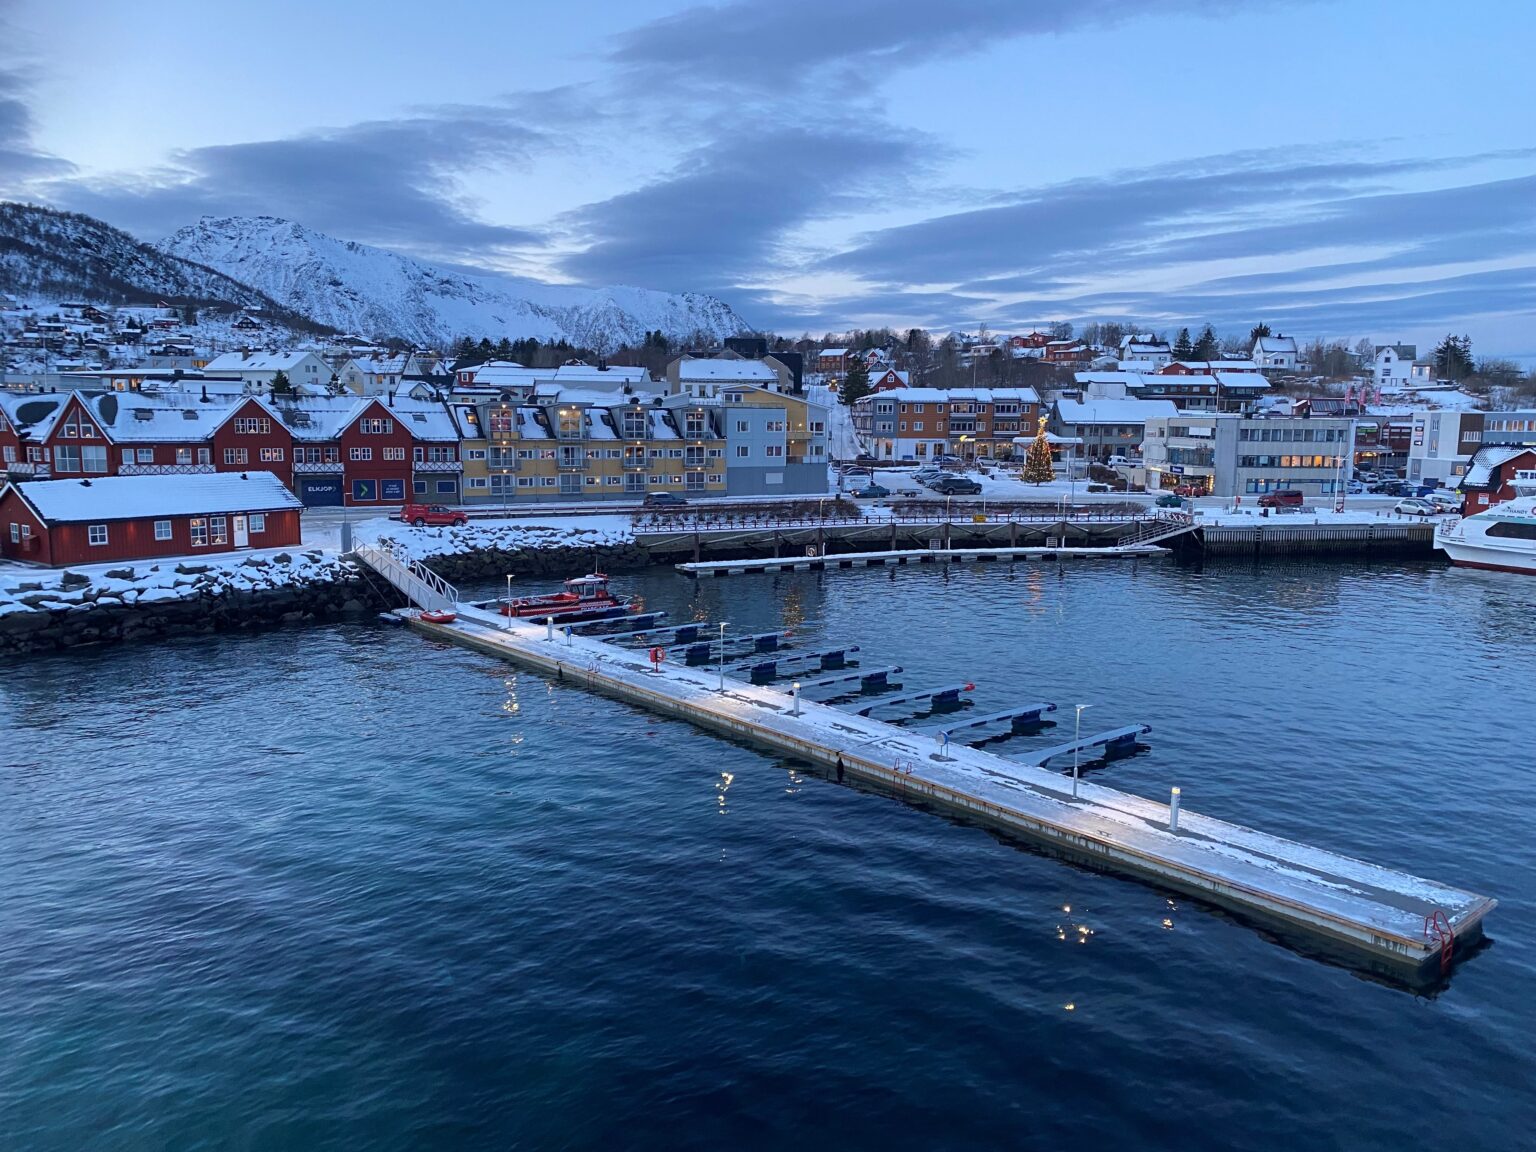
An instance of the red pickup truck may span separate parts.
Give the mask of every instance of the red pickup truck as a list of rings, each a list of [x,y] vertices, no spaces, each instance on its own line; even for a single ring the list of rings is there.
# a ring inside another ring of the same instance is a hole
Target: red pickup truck
[[[467,517],[462,511],[439,504],[421,504],[410,503],[403,505],[397,518],[402,522],[417,526],[462,526],[467,524]]]

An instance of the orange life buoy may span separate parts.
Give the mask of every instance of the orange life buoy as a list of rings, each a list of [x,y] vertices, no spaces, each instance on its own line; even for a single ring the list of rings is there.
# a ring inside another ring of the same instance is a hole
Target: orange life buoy
[[[658,664],[664,661],[666,657],[666,648],[659,647],[652,647],[649,651],[649,658],[653,664]]]

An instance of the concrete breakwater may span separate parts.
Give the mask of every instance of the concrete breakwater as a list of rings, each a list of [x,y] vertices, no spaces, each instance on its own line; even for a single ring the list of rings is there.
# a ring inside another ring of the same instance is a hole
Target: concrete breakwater
[[[8,573],[0,581],[0,655],[17,655],[186,634],[208,633],[357,616],[395,606],[395,593],[368,580],[356,565],[334,556],[316,552],[247,556],[233,563],[168,562],[127,564],[105,570],[23,573]]]

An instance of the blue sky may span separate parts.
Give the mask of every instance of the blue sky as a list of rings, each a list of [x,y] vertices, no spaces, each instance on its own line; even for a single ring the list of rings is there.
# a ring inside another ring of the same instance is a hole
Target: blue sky
[[[137,5],[81,0],[0,0],[0,194],[89,212],[153,240],[205,214],[269,214],[430,259],[548,279],[716,292],[756,324],[790,332],[882,324],[1017,330],[1048,319],[1138,318],[1165,329],[1209,320],[1227,332],[1261,321],[1298,336],[1421,340],[1466,331],[1483,354],[1536,355],[1536,88],[1525,56],[1536,34],[1536,3],[1484,0],[1456,6],[1413,0],[785,0],[775,2],[516,4],[273,1],[257,9],[167,0]]]

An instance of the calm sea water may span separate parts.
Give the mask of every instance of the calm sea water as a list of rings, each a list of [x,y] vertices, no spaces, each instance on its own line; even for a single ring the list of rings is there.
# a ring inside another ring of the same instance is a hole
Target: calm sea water
[[[974,678],[978,707],[1037,699],[1091,703],[1084,724],[1152,723],[1151,751],[1100,769],[1095,779],[1156,797],[1181,784],[1187,806],[1497,895],[1491,946],[1434,998],[1417,997],[1295,953],[1249,928],[1147,886],[1070,867],[892,801],[820,780],[760,752],[397,630],[364,624],[190,640],[24,662],[0,678],[0,1149],[971,1148],[1396,1149],[1425,1143],[1490,1150],[1532,1146],[1536,1053],[1536,778],[1536,580],[1404,565],[1183,569],[1157,564],[753,577],[693,585],[666,571],[621,581],[669,612],[862,643],[866,661],[906,665],[908,684]]]

